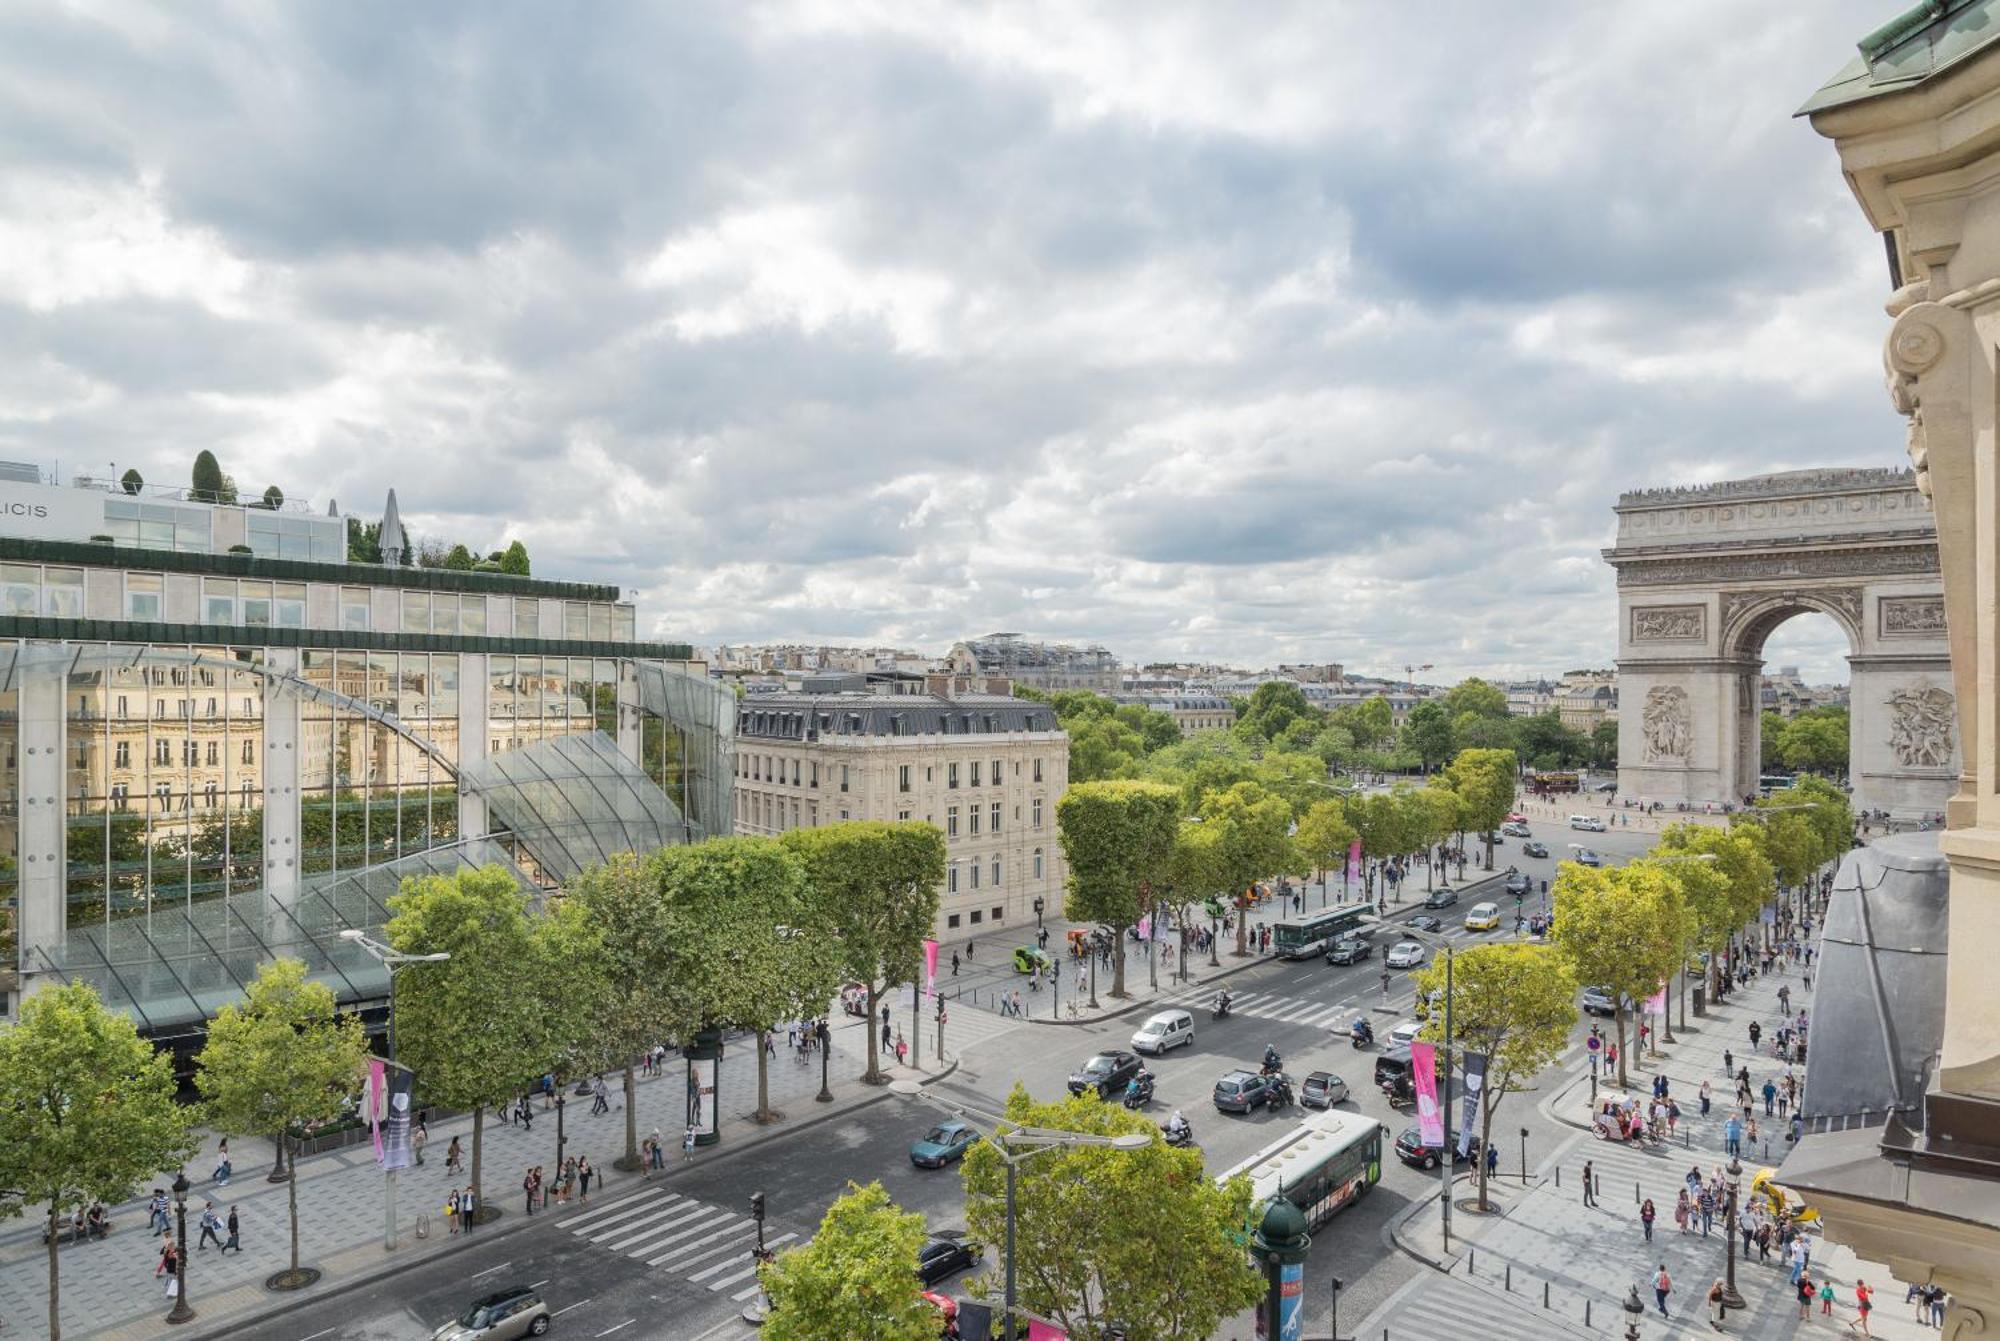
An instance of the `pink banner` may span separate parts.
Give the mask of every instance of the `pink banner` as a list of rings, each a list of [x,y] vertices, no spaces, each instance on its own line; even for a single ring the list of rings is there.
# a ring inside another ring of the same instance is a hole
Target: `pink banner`
[[[1351,842],[1348,853],[1345,877],[1348,882],[1359,882],[1362,878],[1362,847],[1360,839]]]
[[[939,943],[931,938],[923,942],[927,974],[926,997],[934,993],[938,965]]]
[[[1667,990],[1664,983],[1658,992],[1647,998],[1644,1004],[1644,1012],[1651,1014],[1665,1015],[1667,1008]]]
[[[1142,915],[1137,924],[1137,929],[1138,938],[1143,941],[1151,939],[1151,915]]]
[[[364,1103],[364,1116],[371,1128],[375,1157],[379,1163],[383,1157],[383,1144],[382,1123],[386,1113],[386,1071],[384,1062],[380,1059],[371,1057],[369,1061]]]
[[[1438,1099],[1435,1063],[1436,1045],[1420,1040],[1411,1043],[1411,1058],[1420,1138],[1426,1146],[1442,1147],[1444,1143],[1443,1121]]]
[[[1067,1341],[1068,1333],[1057,1326],[1036,1320],[1029,1320],[1027,1330],[1028,1341]]]

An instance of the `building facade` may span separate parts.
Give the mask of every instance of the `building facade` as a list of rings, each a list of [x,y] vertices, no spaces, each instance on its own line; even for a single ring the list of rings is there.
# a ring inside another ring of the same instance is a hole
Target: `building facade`
[[[1117,696],[1117,703],[1135,705],[1166,714],[1174,719],[1183,738],[1208,730],[1225,730],[1233,726],[1237,714],[1230,701],[1217,695],[1187,694],[1168,695],[1128,694]]]
[[[1029,641],[1014,633],[997,633],[955,644],[947,655],[944,668],[952,673],[1000,676],[1041,691],[1085,690],[1110,697],[1120,691],[1120,663],[1104,647],[1095,645],[1085,647]]]
[[[1033,701],[986,694],[893,695],[862,693],[760,695],[742,705],[735,769],[734,831],[764,835],[847,820],[923,821],[945,832],[948,862],[936,932],[940,940],[958,941],[1007,928],[1033,927],[1037,897],[1051,915],[1061,908],[1064,871],[1054,812],[1067,784],[1068,740],[1050,707]]]
[[[256,961],[285,946],[356,1001],[366,966],[343,976],[338,945],[319,943],[313,918],[378,926],[380,900],[351,900],[336,913],[321,894],[348,876],[473,843],[533,877],[553,864],[498,831],[484,794],[460,783],[486,760],[562,738],[597,734],[669,799],[656,819],[680,840],[728,831],[726,743],[733,707],[686,645],[639,642],[634,611],[615,588],[502,574],[348,563],[343,519],[0,478],[0,851],[9,859],[0,890],[0,1000],[51,978],[86,977],[157,1035],[193,1025],[239,991]],[[699,725],[660,709],[666,678],[703,705]]]

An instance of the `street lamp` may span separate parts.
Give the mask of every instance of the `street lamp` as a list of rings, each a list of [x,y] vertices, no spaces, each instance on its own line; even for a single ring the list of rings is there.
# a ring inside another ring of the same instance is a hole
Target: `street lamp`
[[[193,1320],[197,1315],[188,1303],[186,1277],[188,1254],[185,1218],[187,1193],[191,1186],[183,1171],[178,1173],[171,1187],[175,1201],[177,1222],[176,1295],[174,1304],[165,1321],[170,1324],[180,1324]]]
[[[1519,1135],[1521,1143],[1521,1180],[1524,1187],[1528,1184],[1528,1168],[1526,1158],[1526,1144],[1530,1133],[1528,1127],[1524,1126],[1519,1129]]]
[[[830,1026],[827,1018],[823,1017],[814,1025],[822,1061],[822,1083],[820,1091],[815,1097],[817,1102],[827,1103],[833,1101],[829,1080]]]
[[[1625,1334],[1625,1341],[1640,1341],[1639,1320],[1644,1314],[1644,1307],[1639,1298],[1636,1284],[1629,1287],[1628,1297],[1622,1306],[1627,1319]]]
[[[1043,918],[1045,906],[1044,897],[1037,895],[1033,902],[1033,909],[1037,918],[1038,933],[1043,927]]]
[[[1738,1158],[1734,1154],[1726,1169],[1728,1198],[1726,1223],[1728,1244],[1726,1281],[1722,1301],[1725,1308],[1742,1310],[1746,1305],[1737,1288],[1736,1279],[1737,1220],[1738,1214],[1740,1181],[1743,1170]]]
[[[998,1150],[1006,1169],[1004,1308],[1006,1341],[1016,1341],[1016,1273],[1015,1269],[1016,1197],[1016,1171],[1019,1164],[1048,1149],[1099,1146],[1131,1151],[1149,1146],[1154,1138],[1148,1133],[1125,1133],[1110,1137],[1014,1124],[1011,1119],[975,1108],[936,1093],[909,1079],[892,1080],[888,1088],[900,1098],[920,1100],[967,1123]]]
[[[1338,1300],[1340,1291],[1343,1287],[1343,1282],[1338,1276],[1330,1277],[1331,1315],[1329,1334],[1333,1341],[1340,1341],[1338,1330]]]
[[[444,962],[451,958],[450,953],[412,954],[399,951],[387,944],[373,939],[356,927],[340,930],[339,938],[358,947],[382,964],[388,973],[389,997],[385,1017],[387,1062],[392,1068],[395,1064],[394,1003],[396,970],[411,964]],[[397,1168],[388,1166],[385,1170],[385,1213],[383,1246],[386,1252],[397,1248]],[[475,1187],[473,1215],[477,1215],[483,1201]]]

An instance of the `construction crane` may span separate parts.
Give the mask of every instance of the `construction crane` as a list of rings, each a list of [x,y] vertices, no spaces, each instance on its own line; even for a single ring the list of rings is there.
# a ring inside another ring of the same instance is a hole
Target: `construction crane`
[[[1414,692],[1416,686],[1413,678],[1414,672],[1420,670],[1427,671],[1434,668],[1433,664],[1427,663],[1419,665],[1406,664],[1405,668],[1406,674],[1406,685],[1410,692]]]

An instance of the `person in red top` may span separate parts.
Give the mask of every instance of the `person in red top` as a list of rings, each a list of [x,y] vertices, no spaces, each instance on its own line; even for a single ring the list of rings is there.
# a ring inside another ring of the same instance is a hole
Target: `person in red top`
[[[1857,1318],[1849,1325],[1851,1330],[1857,1326],[1863,1336],[1871,1336],[1868,1319],[1872,1308],[1872,1292],[1863,1280],[1857,1279],[1855,1287],[1856,1295]]]

